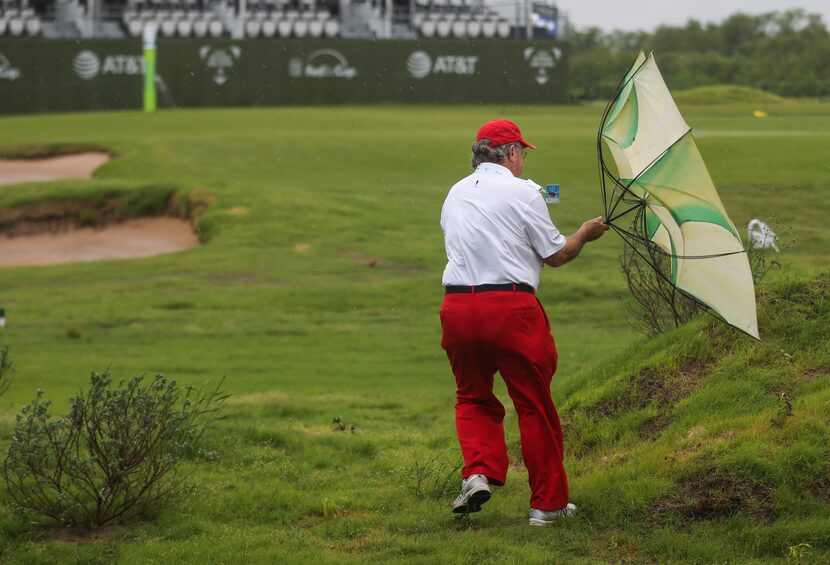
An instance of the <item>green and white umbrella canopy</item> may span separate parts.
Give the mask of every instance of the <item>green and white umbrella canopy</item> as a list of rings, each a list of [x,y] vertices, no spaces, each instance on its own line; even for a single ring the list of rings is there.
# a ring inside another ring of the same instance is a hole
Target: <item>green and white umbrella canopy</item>
[[[604,164],[598,139],[601,173],[612,178],[615,188],[607,194],[603,175],[603,195],[607,221],[631,243],[630,238],[650,241],[671,258],[670,280],[673,285],[731,325],[759,340],[753,279],[742,242],[720,199],[688,126],[675,104],[652,55],[641,54],[627,73],[605,113],[599,134],[609,149],[619,173],[615,177]],[[635,211],[640,225],[630,231],[616,227],[612,222]],[[616,213],[622,203],[623,210]]]

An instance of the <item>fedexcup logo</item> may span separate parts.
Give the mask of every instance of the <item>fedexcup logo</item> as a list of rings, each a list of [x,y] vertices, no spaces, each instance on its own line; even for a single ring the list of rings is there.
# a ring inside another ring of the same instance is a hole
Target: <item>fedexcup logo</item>
[[[304,60],[299,57],[292,58],[289,62],[289,76],[297,78],[337,78],[350,80],[356,77],[358,73],[357,69],[350,65],[344,54],[332,49],[320,49],[309,54]]]
[[[229,80],[228,72],[234,67],[235,63],[241,55],[241,48],[237,46],[223,47],[202,46],[199,50],[200,57],[205,63],[209,70],[214,71],[213,80],[217,85],[222,85]]]
[[[73,61],[73,68],[77,76],[83,80],[89,80],[98,75],[101,67],[101,63],[99,57],[93,52],[85,49],[77,54]]]
[[[549,81],[550,77],[550,70],[556,67],[561,58],[562,52],[558,47],[548,48],[541,48],[527,47],[523,52],[525,60],[527,61],[531,68],[535,69],[536,73],[534,79],[538,84],[543,85]]]
[[[474,75],[476,71],[476,66],[479,59],[477,56],[455,55],[437,55],[434,60],[425,51],[416,51],[411,53],[406,62],[406,69],[410,76],[416,79],[422,79],[432,74],[463,75]]]
[[[22,75],[19,69],[11,66],[11,64],[7,58],[0,52],[0,79],[4,79],[6,80],[13,81],[17,79]]]
[[[426,77],[430,74],[432,67],[432,61],[429,55],[423,51],[414,51],[407,60],[406,67],[408,72],[414,79],[422,79]]]

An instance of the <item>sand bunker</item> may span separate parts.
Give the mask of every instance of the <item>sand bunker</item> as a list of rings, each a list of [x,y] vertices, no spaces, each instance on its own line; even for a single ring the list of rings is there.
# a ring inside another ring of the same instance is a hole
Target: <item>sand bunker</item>
[[[198,245],[198,240],[187,221],[173,218],[143,218],[101,228],[81,228],[55,234],[48,233],[10,238],[0,237],[0,266],[26,266],[154,256],[186,249]]]
[[[153,256],[187,249],[198,245],[198,240],[187,220],[171,218],[142,218],[100,228],[76,228],[56,233],[44,233],[11,238],[0,236],[0,266],[25,266],[131,258]],[[109,160],[110,156],[102,152],[87,152],[78,154],[38,159],[22,159],[0,160],[0,185],[36,181],[43,181],[70,178],[90,178],[94,170]]]
[[[102,152],[88,152],[76,154],[38,159],[0,159],[0,185],[26,182],[55,180],[66,178],[90,178],[94,171],[110,159],[110,155]]]

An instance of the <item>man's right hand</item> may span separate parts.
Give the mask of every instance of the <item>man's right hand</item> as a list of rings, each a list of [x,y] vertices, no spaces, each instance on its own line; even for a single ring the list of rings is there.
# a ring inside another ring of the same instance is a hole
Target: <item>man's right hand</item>
[[[586,242],[598,240],[604,233],[610,229],[608,225],[604,223],[602,217],[598,217],[587,221],[582,224],[580,229],[583,233],[584,239]]]
[[[564,247],[549,257],[542,259],[545,263],[552,267],[558,267],[567,263],[574,259],[580,252],[585,243],[596,240],[611,228],[602,221],[602,217],[598,217],[584,222],[578,230],[570,236],[566,237],[566,243]]]

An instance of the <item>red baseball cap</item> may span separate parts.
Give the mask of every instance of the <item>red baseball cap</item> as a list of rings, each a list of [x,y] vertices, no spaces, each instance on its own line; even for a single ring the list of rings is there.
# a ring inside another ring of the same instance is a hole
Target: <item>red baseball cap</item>
[[[500,119],[485,123],[479,130],[475,141],[483,139],[489,139],[494,147],[514,142],[519,142],[525,147],[536,149],[536,147],[522,138],[522,135],[517,125],[509,120]]]

